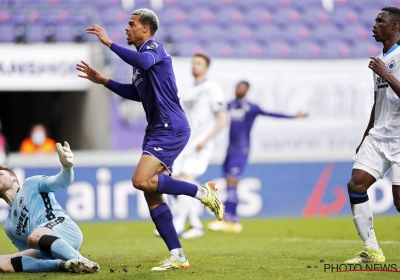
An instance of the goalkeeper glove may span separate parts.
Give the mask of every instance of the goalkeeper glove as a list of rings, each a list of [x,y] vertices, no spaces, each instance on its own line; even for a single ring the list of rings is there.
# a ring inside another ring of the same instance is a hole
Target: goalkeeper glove
[[[74,164],[74,157],[72,151],[71,151],[69,143],[65,141],[63,146],[59,143],[56,144],[56,146],[60,161],[62,165],[62,168],[64,171],[71,172],[72,168]]]

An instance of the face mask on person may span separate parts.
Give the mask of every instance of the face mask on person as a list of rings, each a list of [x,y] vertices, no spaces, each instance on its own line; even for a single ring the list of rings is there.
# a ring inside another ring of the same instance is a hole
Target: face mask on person
[[[40,145],[45,141],[46,137],[44,133],[40,131],[37,131],[33,132],[33,133],[31,137],[32,141],[36,144],[34,145]]]

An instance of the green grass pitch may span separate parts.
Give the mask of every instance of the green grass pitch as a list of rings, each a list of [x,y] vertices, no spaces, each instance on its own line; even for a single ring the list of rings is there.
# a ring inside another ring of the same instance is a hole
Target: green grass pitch
[[[66,273],[0,274],[0,279],[141,279],[311,279],[399,279],[400,273],[368,272],[334,273],[324,271],[324,264],[340,264],[363,248],[353,224],[352,216],[336,218],[243,220],[244,230],[241,234],[231,234],[207,232],[205,237],[192,240],[182,240],[182,245],[191,265],[191,269],[187,271],[177,271],[155,272],[149,270],[169,254],[161,239],[152,235],[153,225],[149,222],[82,223],[80,226],[84,234],[84,241],[81,253],[100,264],[102,270],[97,275],[74,275]],[[386,263],[396,264],[400,272],[400,219],[395,216],[375,216],[375,230],[386,257]],[[13,253],[15,249],[2,230],[0,236],[0,254]],[[128,268],[127,273],[122,269],[125,264]],[[111,274],[110,269],[116,271]]]

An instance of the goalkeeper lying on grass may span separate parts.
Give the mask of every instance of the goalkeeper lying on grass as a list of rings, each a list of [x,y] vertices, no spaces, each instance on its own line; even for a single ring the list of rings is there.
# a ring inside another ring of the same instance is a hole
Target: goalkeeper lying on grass
[[[69,186],[73,183],[74,173],[72,168],[74,163],[73,154],[68,143],[66,141],[63,147],[59,142],[56,146],[62,167],[61,173],[54,176],[34,176],[27,179],[21,187],[15,174],[8,167],[0,166],[0,197],[6,201],[10,206],[8,217],[4,224],[4,229],[7,235],[20,252],[8,255],[0,255],[0,272],[38,272],[61,271],[80,273],[94,273],[100,270],[99,265],[85,258],[77,251],[81,246],[83,238],[81,230],[57,202],[54,195],[55,191]]]

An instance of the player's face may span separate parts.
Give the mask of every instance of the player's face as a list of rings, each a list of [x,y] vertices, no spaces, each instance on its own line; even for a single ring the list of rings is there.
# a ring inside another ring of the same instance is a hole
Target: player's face
[[[140,23],[139,19],[140,15],[132,15],[125,30],[127,35],[127,41],[129,45],[135,45],[136,42],[139,42],[143,40],[145,33],[144,31],[149,28],[147,27],[149,26],[145,26]]]
[[[239,83],[236,88],[236,97],[239,99],[244,98],[246,96],[248,89],[248,88],[245,84],[241,83]]]
[[[0,170],[0,194],[1,194],[8,189],[12,188],[13,184],[13,178],[8,172],[4,170]]]
[[[387,11],[383,11],[379,12],[375,20],[375,24],[374,24],[372,32],[373,32],[373,36],[377,42],[383,42],[388,40],[392,37],[394,33],[397,33],[397,26],[395,25],[399,23],[393,21]]]
[[[196,56],[193,58],[192,65],[192,73],[194,77],[201,76],[199,75],[203,75],[207,72],[208,68],[207,64],[204,58]]]

